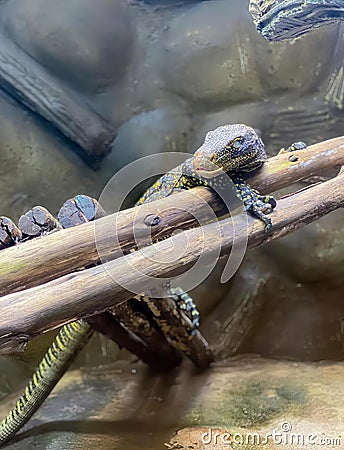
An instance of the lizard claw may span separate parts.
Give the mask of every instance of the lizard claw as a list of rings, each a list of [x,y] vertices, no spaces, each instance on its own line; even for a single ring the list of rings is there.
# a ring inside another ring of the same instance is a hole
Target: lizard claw
[[[298,150],[302,150],[306,148],[308,146],[302,141],[297,141],[299,142],[292,143],[287,149],[283,148],[279,151],[279,154],[287,153],[292,152]]]
[[[258,202],[253,203],[248,211],[249,213],[255,217],[259,218],[265,225],[265,231],[267,232],[271,229],[272,225],[272,223],[271,218],[266,215],[271,212],[273,209],[270,203],[265,203],[260,200],[256,201]]]
[[[302,141],[297,141],[299,142],[292,143],[286,150],[286,152],[290,152],[298,150],[302,150],[306,148],[308,146]]]
[[[277,202],[275,198],[274,197],[270,195],[265,195],[267,196],[262,196],[258,197],[266,204],[269,204],[271,208],[271,210],[270,212],[277,206]]]

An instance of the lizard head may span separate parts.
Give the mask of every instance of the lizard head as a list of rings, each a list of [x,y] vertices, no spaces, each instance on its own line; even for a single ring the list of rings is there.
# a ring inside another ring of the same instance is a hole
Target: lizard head
[[[227,125],[221,126],[212,131],[208,132],[202,145],[194,154],[193,163],[195,171],[205,178],[212,178],[224,172],[251,171],[261,166],[267,159],[263,142],[254,129],[248,126],[241,124]]]

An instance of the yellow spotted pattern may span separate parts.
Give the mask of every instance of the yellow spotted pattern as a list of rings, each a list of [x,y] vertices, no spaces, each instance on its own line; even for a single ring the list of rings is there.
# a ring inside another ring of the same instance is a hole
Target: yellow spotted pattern
[[[87,341],[92,333],[92,330],[86,322],[82,320],[78,320],[62,327],[40,363],[36,369],[31,379],[13,408],[0,424],[0,446],[9,441],[13,436],[27,421],[33,415],[49,394],[66,370],[76,354],[83,346]]]

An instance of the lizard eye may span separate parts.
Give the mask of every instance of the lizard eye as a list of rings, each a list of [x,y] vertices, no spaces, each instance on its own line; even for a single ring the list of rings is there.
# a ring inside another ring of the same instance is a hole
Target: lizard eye
[[[228,143],[225,147],[228,150],[234,149],[238,149],[240,148],[242,144],[243,138],[239,136],[239,137],[234,138],[233,140]]]
[[[240,147],[242,143],[242,138],[240,137],[238,137],[234,139],[232,143],[232,147],[236,149],[240,148]]]
[[[210,154],[209,160],[212,161],[215,159],[215,152],[214,152]]]

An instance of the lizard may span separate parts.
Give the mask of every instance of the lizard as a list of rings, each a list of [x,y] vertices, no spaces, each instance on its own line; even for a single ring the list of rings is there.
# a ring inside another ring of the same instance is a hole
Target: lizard
[[[228,185],[228,177],[223,175],[227,173],[234,184],[238,198],[243,202],[245,210],[263,222],[267,233],[273,225],[268,215],[276,206],[276,200],[271,196],[263,196],[249,186],[242,176],[242,172],[248,172],[259,168],[267,159],[264,145],[256,130],[243,124],[231,124],[219,127],[207,133],[203,143],[190,158],[158,179],[143,195],[135,205],[139,205],[163,198],[186,189],[190,189],[197,186],[214,187],[224,184]],[[77,353],[82,349],[94,331],[86,321],[80,319],[63,326],[42,359],[28,384],[12,409],[0,424],[0,446],[11,440],[17,432],[32,416],[47,397],[65,372]],[[179,288],[173,288],[166,286],[167,294],[175,298],[179,307],[187,312],[192,322],[193,328],[197,330],[199,323],[199,314],[190,296]],[[144,294],[136,297],[139,301],[145,298]]]

